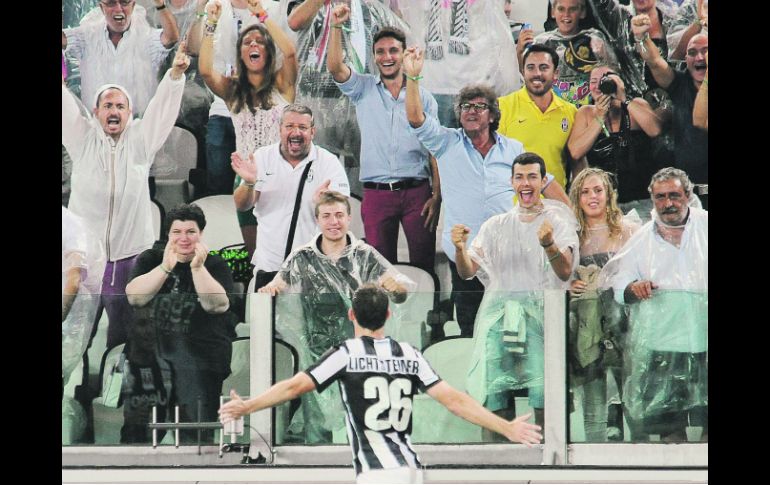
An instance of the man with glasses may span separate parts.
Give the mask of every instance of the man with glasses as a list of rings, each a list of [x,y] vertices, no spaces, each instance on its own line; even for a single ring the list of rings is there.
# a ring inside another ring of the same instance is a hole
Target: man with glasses
[[[553,174],[560,185],[566,186],[569,170],[575,176],[585,165],[585,161],[576,162],[564,158],[567,154],[565,147],[573,126],[577,110],[574,105],[555,95],[552,88],[554,79],[558,76],[559,57],[552,47],[540,44],[533,44],[523,54],[523,63],[524,87],[499,99],[500,113],[500,134],[519,140],[523,144],[526,151],[537,153],[545,160],[547,171]]]
[[[174,17],[165,6],[164,0],[153,0],[163,29],[154,29],[148,24],[144,7],[134,5],[136,0],[100,0],[99,5],[101,12],[94,9],[85,16],[78,27],[62,30],[62,47],[68,55],[80,61],[81,83],[81,98],[86,105],[91,102],[98,86],[107,83],[118,83],[125,87],[132,95],[134,115],[141,116],[158,86],[158,71],[161,64],[179,38],[178,28]]]
[[[460,277],[455,264],[455,248],[451,238],[451,228],[456,224],[465,224],[470,229],[469,240],[473,239],[484,222],[491,216],[509,211],[515,194],[510,183],[512,161],[524,151],[521,142],[500,135],[497,131],[500,114],[495,92],[487,85],[469,85],[460,90],[454,111],[462,128],[445,128],[439,122],[435,114],[426,115],[420,102],[419,80],[423,65],[423,51],[413,47],[408,49],[404,57],[404,67],[407,77],[406,110],[411,131],[437,159],[445,197],[444,229],[442,235],[442,246],[448,258],[452,277],[452,295],[462,336],[472,337],[475,317],[485,288],[477,278],[467,280]],[[550,184],[554,176],[549,176],[542,193],[548,197],[568,202],[563,189],[557,184]]]
[[[694,126],[693,121],[693,111],[696,97],[703,83],[708,84],[706,75],[707,69],[708,35],[700,33],[692,37],[687,45],[686,54],[686,62],[687,68],[685,72],[676,71],[670,66],[655,47],[649,33],[651,22],[644,14],[632,18],[632,27],[640,54],[648,66],[658,85],[669,93],[673,106],[672,128],[674,141],[674,163],[676,167],[684,170],[695,184],[708,184],[708,133]]]

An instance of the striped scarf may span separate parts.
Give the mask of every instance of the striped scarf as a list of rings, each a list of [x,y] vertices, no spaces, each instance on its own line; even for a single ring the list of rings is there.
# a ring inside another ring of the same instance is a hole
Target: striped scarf
[[[441,8],[448,8],[451,1],[451,28],[448,49],[451,54],[466,55],[470,54],[469,39],[469,26],[468,9],[476,0],[431,0],[426,33],[426,54],[428,59],[435,60],[443,59],[444,55],[442,30],[440,22]]]

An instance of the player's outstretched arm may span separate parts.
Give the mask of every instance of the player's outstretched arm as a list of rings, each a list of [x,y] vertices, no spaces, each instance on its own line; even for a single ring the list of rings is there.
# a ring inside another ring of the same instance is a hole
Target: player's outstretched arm
[[[542,441],[542,436],[540,432],[541,426],[525,422],[531,417],[531,413],[520,416],[509,422],[489,411],[467,394],[455,389],[444,381],[442,381],[428,389],[427,394],[442,404],[454,414],[472,423],[483,427],[500,434],[512,441],[525,444],[529,447]]]
[[[226,403],[219,409],[220,421],[224,423],[240,418],[242,416],[264,409],[276,406],[296,398],[315,389],[315,384],[308,374],[304,372],[299,372],[291,378],[278,382],[260,395],[245,401],[232,389],[230,393],[231,400]]]

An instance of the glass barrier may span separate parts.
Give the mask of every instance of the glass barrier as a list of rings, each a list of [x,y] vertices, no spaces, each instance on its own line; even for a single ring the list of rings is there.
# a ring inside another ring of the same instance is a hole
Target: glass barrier
[[[179,444],[219,445],[218,412],[222,399],[228,400],[231,388],[244,398],[250,395],[250,347],[247,327],[236,314],[243,308],[244,294],[206,295],[179,291],[176,285],[170,293],[159,293],[149,299],[139,296],[78,294],[62,325],[62,445],[150,445],[155,438],[160,445],[174,445],[178,439],[173,429],[158,429],[154,438],[150,423],[204,423],[200,430],[188,426],[178,431]],[[236,436],[234,442],[249,443],[251,430],[248,415],[242,433]],[[125,338],[121,339],[115,322],[126,324]],[[219,305],[224,296],[229,304],[225,312]],[[117,311],[114,306],[120,302],[122,306]],[[110,315],[119,317],[110,322]],[[99,303],[107,303],[107,310]]]
[[[353,326],[346,316],[350,298],[339,293],[281,294],[274,298],[272,361],[251,363],[251,333],[269,322],[243,320],[253,315],[245,294],[230,294],[230,309],[220,314],[205,312],[197,295],[169,292],[128,306],[131,317],[126,342],[110,346],[109,312],[100,310],[103,295],[78,294],[62,324],[62,445],[152,445],[151,423],[216,423],[220,399],[228,399],[230,388],[248,398],[251,374],[270,376],[258,382],[278,382],[314,364],[328,349],[353,336]],[[614,303],[609,295],[570,300],[569,312],[551,323],[568,330],[563,361],[567,365],[570,409],[546,427],[567,427],[569,443],[635,442],[708,442],[707,340],[708,320],[708,293],[656,290],[652,299],[627,306]],[[492,410],[511,416],[534,412],[530,421],[542,423],[550,361],[544,363],[544,297],[542,293],[485,292],[478,310],[473,338],[461,337],[457,321],[430,322],[436,294],[416,291],[400,303],[391,302],[392,316],[386,322],[384,333],[421,351],[433,370],[453,387],[466,392]],[[343,401],[336,383],[319,392],[311,392],[276,409],[271,427],[274,445],[346,445],[348,440]],[[411,409],[413,444],[467,444],[506,441],[454,415],[425,393],[414,393]],[[219,445],[219,429],[181,429],[179,444]],[[173,446],[176,439],[174,430],[158,429],[157,444]],[[249,443],[254,429],[246,416],[243,433],[234,437],[236,443]],[[267,355],[265,342],[255,339],[259,355]],[[442,334],[438,339],[432,332],[441,326]],[[263,437],[271,430],[260,427]]]
[[[708,442],[708,293],[677,290],[654,290],[652,298],[628,305],[617,304],[610,289],[588,297],[574,298],[569,303],[568,357],[570,402],[573,409],[570,415],[570,441],[576,443],[664,441],[669,442]]]
[[[400,342],[405,342],[421,351],[435,372],[453,386],[470,394],[489,408],[504,415],[523,414],[535,409],[538,420],[542,421],[543,405],[543,299],[540,293],[514,293],[486,292],[479,308],[474,338],[465,338],[453,335],[453,322],[444,323],[450,335],[434,342],[431,327],[428,323],[434,303],[434,293],[415,292],[402,303],[390,302],[392,316],[386,321],[385,334]],[[354,336],[353,324],[348,320],[349,296],[338,293],[282,293],[275,300],[275,356],[276,380],[280,369],[306,369],[322,357],[328,349]],[[319,392],[307,393],[295,402],[285,404],[276,412],[276,445],[301,444],[305,445],[344,444],[348,441],[343,400],[338,386],[334,384]],[[427,395],[414,393],[411,411],[413,418],[412,443],[473,443],[506,441],[503,437],[486,431],[454,415]],[[284,359],[298,358],[298,366]],[[360,396],[347,396],[348,400],[364,399]]]

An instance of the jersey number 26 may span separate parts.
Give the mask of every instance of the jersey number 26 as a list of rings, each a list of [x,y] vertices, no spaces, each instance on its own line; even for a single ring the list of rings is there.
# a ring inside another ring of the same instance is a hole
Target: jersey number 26
[[[365,424],[370,430],[381,431],[392,428],[397,431],[406,431],[412,411],[412,401],[410,396],[412,389],[412,382],[405,378],[397,378],[389,384],[386,378],[381,376],[374,376],[368,378],[364,383],[364,398],[369,399],[379,399],[366,410],[364,418]],[[389,410],[385,419],[379,419],[380,415]]]

